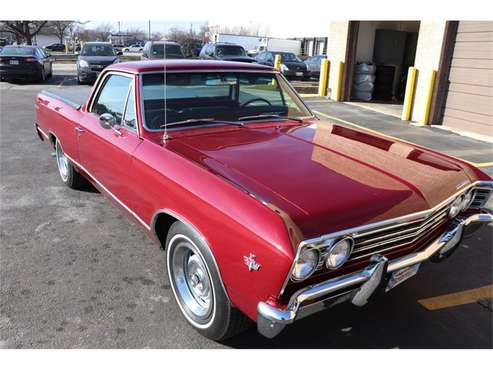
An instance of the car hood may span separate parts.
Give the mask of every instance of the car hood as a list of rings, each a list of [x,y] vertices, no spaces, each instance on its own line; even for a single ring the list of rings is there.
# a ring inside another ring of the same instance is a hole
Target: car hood
[[[400,216],[428,209],[440,203],[474,180],[475,176],[469,168],[446,156],[432,153],[414,146],[328,122],[314,121],[308,125],[295,125],[287,123],[279,126],[257,123],[244,128],[230,128],[212,132],[205,130],[175,138],[167,143],[170,149],[196,162],[289,216],[297,225],[306,238]]]
[[[91,64],[111,64],[115,62],[118,58],[117,56],[79,56],[79,60],[84,60]]]
[[[225,61],[232,61],[243,62],[252,63],[257,61],[253,58],[246,56],[232,56],[230,57],[222,57],[221,59]]]

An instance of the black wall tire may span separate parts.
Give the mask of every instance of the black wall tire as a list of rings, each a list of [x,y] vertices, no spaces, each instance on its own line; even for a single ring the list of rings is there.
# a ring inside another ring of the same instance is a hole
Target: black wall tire
[[[167,269],[170,282],[175,298],[182,313],[189,324],[201,334],[210,339],[217,341],[221,341],[236,335],[247,329],[251,324],[251,320],[232,306],[223,287],[217,266],[209,249],[196,232],[181,222],[177,221],[171,227],[166,238],[166,253]]]
[[[55,148],[55,155],[60,177],[63,183],[70,188],[75,189],[80,189],[84,187],[87,183],[85,179],[81,174],[76,171],[74,166],[68,157],[64,154],[63,149],[59,141],[56,139]]]

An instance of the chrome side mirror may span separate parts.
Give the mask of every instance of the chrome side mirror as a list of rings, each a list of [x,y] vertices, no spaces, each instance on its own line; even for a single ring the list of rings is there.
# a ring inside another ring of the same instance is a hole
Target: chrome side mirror
[[[109,129],[114,128],[112,127],[116,125],[116,119],[112,114],[108,113],[103,113],[105,114],[100,115],[99,119],[101,127],[105,129]]]
[[[99,116],[99,118],[100,124],[102,128],[107,129],[112,129],[115,133],[116,135],[121,136],[122,134],[120,130],[120,126],[117,123],[116,119],[112,114],[108,113],[105,113]]]

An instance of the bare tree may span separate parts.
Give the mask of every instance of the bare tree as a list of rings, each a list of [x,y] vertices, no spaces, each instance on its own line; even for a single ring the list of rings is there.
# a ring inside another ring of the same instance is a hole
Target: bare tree
[[[12,33],[15,37],[18,44],[20,44],[24,42],[29,45],[32,45],[32,38],[36,35],[47,25],[48,21],[37,21],[28,20],[24,21],[0,21],[0,29],[3,31]]]
[[[64,39],[64,38],[76,22],[72,20],[73,21],[50,21],[48,26],[50,31],[59,38],[60,43],[63,43]]]
[[[112,25],[108,23],[104,23],[95,28],[96,37],[100,40],[98,41],[107,41],[109,36],[113,33],[113,29],[114,30]]]
[[[135,40],[142,40],[146,38],[147,36],[146,32],[145,32],[141,29],[137,27],[138,28],[133,28],[127,29],[126,34],[130,37],[131,37]]]

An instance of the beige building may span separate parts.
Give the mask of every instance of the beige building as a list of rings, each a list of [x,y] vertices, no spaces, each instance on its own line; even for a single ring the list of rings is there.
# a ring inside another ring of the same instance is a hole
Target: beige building
[[[409,67],[415,67],[417,71],[413,95],[411,99],[411,121],[439,125],[468,135],[493,139],[493,22],[465,21],[335,21],[330,23],[330,29],[327,44],[327,55],[330,62],[329,97],[334,98],[339,85],[340,100],[358,102],[367,107],[381,107],[387,104],[396,112],[400,112],[405,95]],[[373,75],[361,77],[361,63],[373,64],[375,70]],[[343,76],[338,80],[339,61],[343,63]]]

